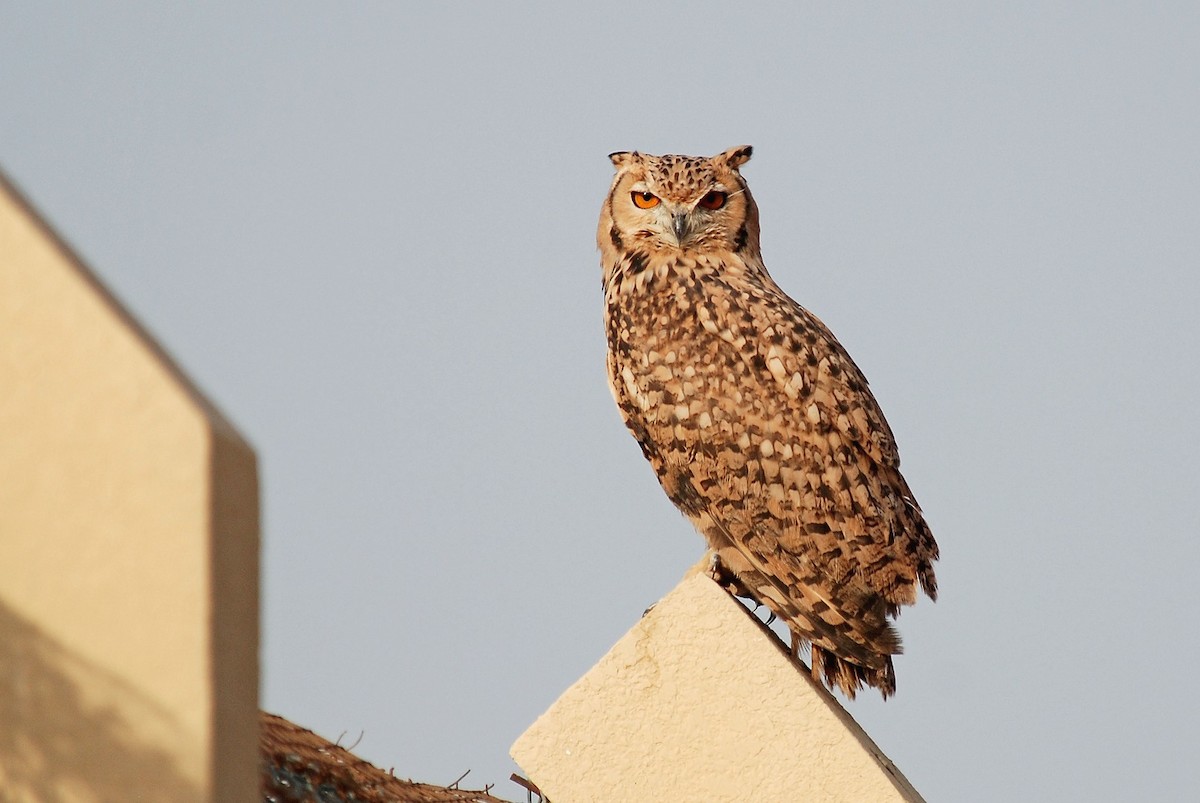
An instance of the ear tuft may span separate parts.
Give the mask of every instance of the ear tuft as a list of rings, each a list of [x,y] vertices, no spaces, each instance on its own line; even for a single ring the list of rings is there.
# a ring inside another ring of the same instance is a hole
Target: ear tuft
[[[748,161],[751,157],[753,149],[749,144],[728,149],[720,154],[717,159],[723,161],[731,168],[735,170]]]
[[[609,154],[609,157],[615,167],[620,168],[624,166],[640,160],[640,154],[635,151],[633,152],[616,152]]]

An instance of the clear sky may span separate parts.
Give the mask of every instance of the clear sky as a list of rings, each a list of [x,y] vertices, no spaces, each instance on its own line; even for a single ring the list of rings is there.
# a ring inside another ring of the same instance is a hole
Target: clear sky
[[[396,774],[433,782],[495,783],[501,796],[525,799],[509,777],[508,745],[673,585],[702,552],[702,540],[667,501],[620,421],[605,384],[600,279],[593,232],[616,149],[708,154],[748,142],[756,153],[744,170],[762,210],[764,260],[779,284],[828,323],[864,370],[897,435],[907,476],[942,546],[941,601],[906,611],[895,699],[862,698],[846,707],[930,801],[1183,800],[1199,787],[1197,704],[1200,446],[1200,7],[1197,3],[777,4],[773,13],[731,3],[323,4],[295,2],[180,4],[7,3],[0,13],[0,165],[259,450],[264,493],[263,706],[344,743]]]

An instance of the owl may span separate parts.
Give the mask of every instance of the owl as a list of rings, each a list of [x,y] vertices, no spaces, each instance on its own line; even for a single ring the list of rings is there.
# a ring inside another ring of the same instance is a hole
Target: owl
[[[617,170],[600,216],[598,238],[603,274],[608,379],[619,410],[667,495],[708,541],[713,575],[736,594],[762,603],[791,630],[793,655],[807,643],[813,677],[853,698],[860,687],[876,687],[885,699],[896,690],[892,656],[901,652],[900,638],[889,620],[917,599],[917,587],[935,599],[937,545],[903,476],[893,435],[859,368],[824,323],[789,297],[768,274],[761,257],[758,209],[739,168],[750,159],[752,148],[743,145],[709,158],[620,152],[609,156]]]

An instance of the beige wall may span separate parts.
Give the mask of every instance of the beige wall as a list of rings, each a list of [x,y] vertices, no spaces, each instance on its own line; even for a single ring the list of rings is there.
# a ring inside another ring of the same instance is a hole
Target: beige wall
[[[0,786],[16,800],[252,800],[256,757],[258,522],[256,470],[253,452],[204,400],[147,336],[5,184],[0,182]]]
[[[817,685],[774,636],[703,572],[693,573],[646,614],[593,668],[571,687],[513,744],[511,755],[553,803],[585,803],[589,801],[719,801],[769,803],[773,801],[901,803],[922,800],[911,785],[829,693]]]

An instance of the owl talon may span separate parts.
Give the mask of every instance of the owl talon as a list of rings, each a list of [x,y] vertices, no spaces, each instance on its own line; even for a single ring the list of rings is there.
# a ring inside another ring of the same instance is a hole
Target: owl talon
[[[716,551],[709,551],[709,576],[728,593],[736,597],[753,599],[743,588],[736,576],[725,567]],[[757,607],[758,602],[754,600]]]
[[[725,585],[724,579],[725,573],[721,562],[719,556],[715,550],[708,553],[708,572],[712,579],[720,585]]]

